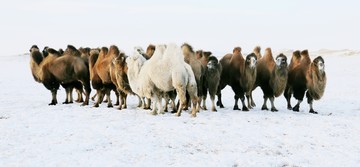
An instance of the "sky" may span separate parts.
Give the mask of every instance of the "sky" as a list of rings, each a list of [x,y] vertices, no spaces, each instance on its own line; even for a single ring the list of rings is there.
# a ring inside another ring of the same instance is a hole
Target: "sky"
[[[30,47],[35,44],[41,48],[48,46],[55,48],[65,48],[69,44],[79,47],[83,46],[94,47],[109,46],[114,44],[127,53],[131,54],[133,47],[138,46],[146,47],[149,43],[160,44],[174,42],[180,45],[186,41],[196,49],[201,49],[221,53],[231,52],[235,46],[241,46],[244,52],[249,52],[257,45],[264,47],[270,47],[274,50],[291,49],[308,49],[312,50],[325,49],[360,49],[360,9],[360,1],[354,0],[330,1],[320,0],[316,1],[310,0],[256,0],[248,1],[236,0],[208,1],[201,0],[195,1],[185,0],[179,1],[151,0],[153,1],[137,0],[128,1],[116,0],[12,0],[1,4],[0,9],[0,42],[2,51],[1,56],[28,53]]]

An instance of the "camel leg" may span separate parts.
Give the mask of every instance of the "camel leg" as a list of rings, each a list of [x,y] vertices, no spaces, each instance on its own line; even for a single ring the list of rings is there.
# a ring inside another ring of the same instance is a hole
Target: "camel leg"
[[[164,104],[164,112],[168,112],[168,105],[170,100],[167,96],[166,98],[164,98],[165,103]]]
[[[216,112],[217,111],[215,105],[215,95],[210,95],[211,103],[212,101],[212,106],[211,111]]]
[[[252,109],[254,107],[256,107],[256,105],[253,99],[252,92],[250,93],[251,105]]]
[[[56,105],[57,103],[57,97],[56,99],[57,93],[57,89],[52,89],[51,91],[52,95],[52,99],[51,103],[48,104],[50,105]]]
[[[152,97],[153,101],[153,108],[151,114],[153,115],[157,115],[157,107],[156,106],[158,101],[157,97],[153,96],[155,97]]]
[[[238,106],[238,101],[239,97],[236,95],[234,95],[234,99],[235,101],[234,105],[233,110],[240,110]]]
[[[174,98],[172,99],[171,100],[171,104],[172,112],[170,113],[176,113],[177,109],[175,103],[175,98]]]
[[[94,102],[97,95],[97,93],[95,93],[91,98],[92,102],[93,100]]]
[[[83,102],[84,100],[83,101],[82,91],[80,89],[76,89],[78,99],[77,97],[77,100],[74,101],[78,102]],[[86,95],[86,94],[85,93],[85,95]]]
[[[84,99],[82,104],[81,104],[82,106],[87,105],[89,105],[89,101],[91,90],[91,88],[90,81],[84,81],[86,82],[82,82],[83,88],[84,86],[85,94],[85,101]]]
[[[274,99],[276,98],[273,97],[268,98],[270,99],[271,105],[271,111],[273,112],[277,112],[278,111],[275,106],[274,103]]]
[[[192,103],[193,103],[191,115],[192,117],[196,117],[196,113],[199,112],[200,107],[200,103],[198,103],[198,99],[196,99],[200,97],[194,97],[194,96],[190,99],[192,99]]]
[[[127,94],[125,93],[123,93],[123,99],[122,97],[123,101],[123,109],[126,109],[127,107],[127,100],[126,102],[127,98]]]
[[[144,104],[145,105],[142,98],[138,95],[136,95],[138,98],[138,103],[137,107],[140,108],[144,108]]]
[[[180,103],[180,106],[178,108],[178,112],[177,110],[176,116],[181,116],[181,113],[184,106],[187,105],[186,96],[186,91],[183,91],[186,89],[176,89],[179,99]]]
[[[145,108],[143,109],[149,109],[147,110],[151,109],[150,105],[151,107],[151,99],[149,98],[145,98],[147,99],[143,101],[147,101],[145,103]]]
[[[217,104],[217,106],[221,107],[219,108],[224,108],[224,106],[222,102],[222,95],[220,90],[217,95],[218,96],[218,100],[216,104]]]
[[[243,108],[242,106],[242,111],[249,111],[249,110],[246,106],[245,101],[245,97],[243,96],[241,96],[241,99],[240,97],[242,104]]]
[[[110,97],[110,93],[111,89],[105,89],[105,92],[107,100],[108,105],[106,106],[109,108],[113,107]]]
[[[73,103],[73,92],[72,94],[73,90],[73,88],[72,86],[69,90],[69,103]]]
[[[303,100],[298,100],[298,103],[293,107],[293,111],[298,112],[299,112],[300,104],[302,101]]]
[[[292,110],[291,101],[291,95],[290,88],[286,87],[285,91],[284,92],[284,97],[286,98],[287,102],[287,108],[290,110]]]
[[[318,112],[316,112],[313,108],[313,99],[310,95],[308,91],[306,94],[308,103],[310,108],[309,113],[316,114],[318,114]]]
[[[116,96],[116,103],[113,105],[117,105],[116,106],[120,104],[120,99],[121,95],[120,94],[118,90],[117,92],[116,88],[114,91]]]
[[[267,105],[267,103],[268,97],[264,96],[263,99],[264,97],[264,102],[262,107],[261,110],[268,110]]]
[[[97,90],[97,101],[94,105],[94,107],[100,107],[98,106],[102,103],[104,95],[104,90]]]
[[[117,105],[119,105],[118,109],[121,110],[124,102],[123,94],[119,91],[119,96],[120,100],[119,98],[119,104]]]
[[[204,110],[207,110],[206,104],[206,100],[207,96],[203,96],[202,99],[202,107],[200,107]]]
[[[162,102],[162,98],[160,97],[159,96],[157,101],[159,102],[157,102],[158,110],[158,114],[165,114],[163,110]],[[167,104],[166,105],[167,107]]]
[[[253,109],[253,106],[251,104],[252,101],[250,95],[251,95],[251,91],[250,93],[246,93],[246,98],[248,103],[247,107],[248,105],[248,109]]]
[[[66,98],[64,102],[62,103],[65,104],[69,104],[70,103],[71,95],[70,96],[71,92],[71,88],[70,87],[66,87],[65,90],[66,94]]]

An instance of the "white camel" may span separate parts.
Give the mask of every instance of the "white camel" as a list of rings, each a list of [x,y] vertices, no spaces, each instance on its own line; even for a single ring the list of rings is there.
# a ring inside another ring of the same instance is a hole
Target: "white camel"
[[[166,45],[160,45],[156,46],[155,52],[151,59],[147,61],[145,59],[139,52],[137,48],[135,48],[134,54],[127,59],[126,61],[128,65],[128,76],[130,85],[135,93],[142,97],[151,98],[154,104],[152,114],[157,114],[157,109],[159,114],[164,112],[161,103],[164,93],[169,91],[176,90],[178,96],[180,101],[180,105],[177,111],[176,115],[180,117],[183,106],[186,104],[185,92],[188,91],[190,95],[193,105],[191,114],[195,117],[199,109],[199,105],[197,105],[197,87],[194,75],[190,66],[183,61],[183,56],[181,48],[173,44]]]

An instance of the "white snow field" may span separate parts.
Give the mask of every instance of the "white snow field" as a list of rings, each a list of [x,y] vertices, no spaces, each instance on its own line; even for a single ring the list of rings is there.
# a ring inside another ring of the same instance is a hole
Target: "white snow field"
[[[136,108],[137,98],[133,96],[128,97],[128,109],[120,110],[113,108],[107,108],[105,103],[98,108],[92,107],[93,101],[88,106],[82,107],[79,103],[69,104],[62,104],[65,98],[65,91],[61,87],[58,93],[59,104],[55,106],[47,106],[51,99],[51,93],[41,84],[34,81],[30,72],[29,55],[13,56],[0,56],[0,85],[1,89],[0,102],[0,166],[159,166],[272,166],[276,167],[291,166],[318,166],[330,167],[359,166],[360,162],[360,53],[356,51],[346,50],[338,51],[322,50],[309,53],[313,57],[321,54],[325,60],[326,71],[328,79],[325,94],[321,100],[314,102],[314,109],[320,113],[318,115],[308,114],[309,107],[305,99],[302,104],[299,113],[287,110],[285,97],[281,96],[276,99],[276,106],[280,112],[261,111],[260,108],[263,101],[260,88],[255,89],[254,98],[257,105],[251,112],[233,111],[233,93],[229,87],[223,90],[224,109],[220,109],[215,113],[208,111],[200,111],[196,118],[192,118],[188,111],[184,111],[180,118],[168,113],[162,115],[152,116],[149,111]],[[287,55],[290,61],[291,56],[290,51]],[[210,109],[210,99],[206,101]],[[292,103],[297,102],[293,99]]]

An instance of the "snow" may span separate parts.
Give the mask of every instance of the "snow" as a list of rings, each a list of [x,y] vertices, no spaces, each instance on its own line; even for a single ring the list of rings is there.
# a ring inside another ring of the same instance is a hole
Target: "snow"
[[[102,104],[99,108],[93,108],[94,101],[88,106],[83,107],[76,103],[65,105],[47,106],[51,99],[51,94],[43,85],[34,81],[31,74],[29,64],[29,56],[0,56],[0,85],[2,89],[0,99],[0,166],[358,166],[360,162],[360,105],[359,72],[360,52],[348,50],[339,51],[324,50],[317,52],[310,52],[311,55],[323,55],[325,60],[328,82],[324,97],[319,101],[314,101],[314,108],[320,113],[316,115],[308,113],[309,107],[305,100],[301,105],[299,114],[286,109],[286,102],[283,96],[276,98],[275,103],[280,112],[275,113],[259,110],[262,103],[262,92],[258,87],[253,94],[257,107],[249,112],[233,111],[233,93],[228,87],[223,90],[223,101],[226,108],[220,109],[215,113],[208,111],[202,111],[193,119],[187,110],[179,117],[169,114],[154,116],[147,111],[136,108],[137,98],[133,96],[128,97],[128,109],[119,111],[115,108],[106,108],[106,104]],[[60,104],[65,98],[65,90],[61,88],[58,93],[58,100]],[[210,108],[209,98],[206,105]],[[327,53],[332,56],[322,54]]]

